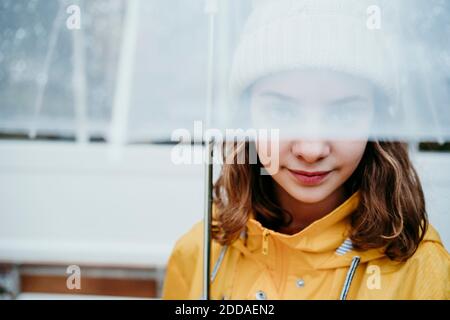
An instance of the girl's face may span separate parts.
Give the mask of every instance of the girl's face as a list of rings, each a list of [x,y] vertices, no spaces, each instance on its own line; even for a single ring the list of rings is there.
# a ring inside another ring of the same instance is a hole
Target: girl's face
[[[333,125],[337,130],[336,121],[345,129],[349,126],[361,133],[369,127],[373,112],[373,89],[367,82],[357,80],[344,74],[321,71],[291,71],[266,78],[256,83],[251,92],[251,110],[252,120],[258,124],[271,122],[281,126],[286,121],[288,127],[294,125],[300,127],[308,124],[305,122],[318,120],[319,127],[326,124]],[[326,199],[332,194],[343,190],[344,183],[352,174],[357,167],[364,153],[367,141],[361,134],[357,139],[338,140],[328,139],[291,139],[279,141],[277,148],[271,148],[275,141],[257,141],[256,147],[260,161],[280,187],[291,196],[302,203],[316,203]],[[265,151],[268,147],[276,152],[269,154]]]

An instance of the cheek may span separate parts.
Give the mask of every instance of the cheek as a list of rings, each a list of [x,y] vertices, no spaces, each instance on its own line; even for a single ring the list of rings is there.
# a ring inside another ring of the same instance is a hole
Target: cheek
[[[334,149],[336,153],[336,157],[339,163],[344,171],[353,171],[358,165],[364,153],[368,141],[353,141],[351,142],[346,142],[338,143],[334,145]]]
[[[263,165],[267,165],[275,162],[281,165],[283,164],[283,160],[289,155],[289,142],[279,142],[277,143],[269,141],[265,141],[259,140],[255,145],[258,156],[260,160]]]
[[[290,147],[291,143],[290,142],[280,141],[279,146],[279,153],[278,151],[279,157],[279,162],[282,167],[286,161],[289,157],[290,153]]]

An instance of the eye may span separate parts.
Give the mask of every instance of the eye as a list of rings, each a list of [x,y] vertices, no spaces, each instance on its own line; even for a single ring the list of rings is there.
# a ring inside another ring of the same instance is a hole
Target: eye
[[[328,120],[329,122],[339,124],[340,122],[341,126],[343,123],[348,124],[349,124],[354,120],[354,116],[351,113],[347,112],[338,112],[334,111],[329,115]]]
[[[344,104],[330,107],[327,117],[329,122],[342,125],[356,124],[355,122],[361,121],[367,117],[367,112],[364,108],[359,106],[355,104],[350,103],[348,104]]]
[[[291,120],[295,117],[296,113],[293,107],[288,104],[276,103],[271,103],[273,104],[266,105],[264,112],[266,113],[264,117],[269,117],[268,118],[276,121],[278,120],[287,121]]]

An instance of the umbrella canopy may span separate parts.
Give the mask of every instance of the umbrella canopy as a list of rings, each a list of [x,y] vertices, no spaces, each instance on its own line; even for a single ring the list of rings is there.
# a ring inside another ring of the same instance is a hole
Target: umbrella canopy
[[[76,28],[77,9],[68,10],[71,3],[62,0],[50,2],[36,0],[29,2],[2,1],[2,23],[0,54],[0,131],[27,134],[31,137],[45,135],[69,137],[76,134],[83,142],[93,137],[111,141],[136,142],[180,140],[177,129],[185,129],[193,140],[203,140],[206,127],[218,129],[224,137],[226,129],[277,129],[283,137],[321,136],[325,138],[367,137],[375,139],[392,139],[446,141],[450,136],[449,94],[450,62],[450,4],[446,0],[378,1],[243,0],[213,1],[216,13],[211,34],[204,1],[115,1],[75,2],[79,7],[80,29]],[[204,102],[210,99],[212,110],[207,114]],[[197,130],[196,121],[203,121],[203,131]],[[213,96],[208,98],[208,83],[212,88]],[[208,51],[209,41],[215,46],[213,52]],[[14,99],[14,92],[21,92],[20,99]],[[212,71],[213,78],[208,81],[208,68]],[[209,54],[214,59],[208,67]]]
[[[288,138],[307,137],[338,138],[356,138],[410,140],[434,140],[442,142],[450,137],[450,14],[450,5],[444,1],[395,1],[328,1],[287,0],[275,1],[254,1],[254,8],[246,21],[232,58],[229,86],[228,104],[231,115],[225,128],[266,129],[279,130],[280,135]]]

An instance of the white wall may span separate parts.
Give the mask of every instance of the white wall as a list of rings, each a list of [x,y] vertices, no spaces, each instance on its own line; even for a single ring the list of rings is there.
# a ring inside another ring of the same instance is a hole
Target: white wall
[[[193,224],[202,218],[203,198],[203,169],[201,165],[177,166],[170,163],[170,147],[131,146],[125,149],[121,160],[115,162],[111,159],[107,145],[101,144],[83,147],[66,143],[19,143],[1,142],[0,150],[0,261],[56,262],[67,263],[144,266],[155,265],[164,265],[175,240]]]
[[[420,177],[424,191],[426,200],[426,205],[431,224],[437,229],[448,252],[450,245],[450,161],[450,153],[417,153],[413,160]]]
[[[174,165],[170,160],[172,146],[130,146],[125,148],[121,159],[115,161],[106,144],[96,144],[83,147],[71,143],[2,141],[0,145],[0,261],[48,263],[144,266],[164,266],[176,239],[189,229],[194,223],[203,217],[203,165]],[[415,160],[424,185],[431,221],[439,231],[446,247],[450,248],[450,234],[448,208],[450,204],[450,154],[428,154],[420,153]]]

